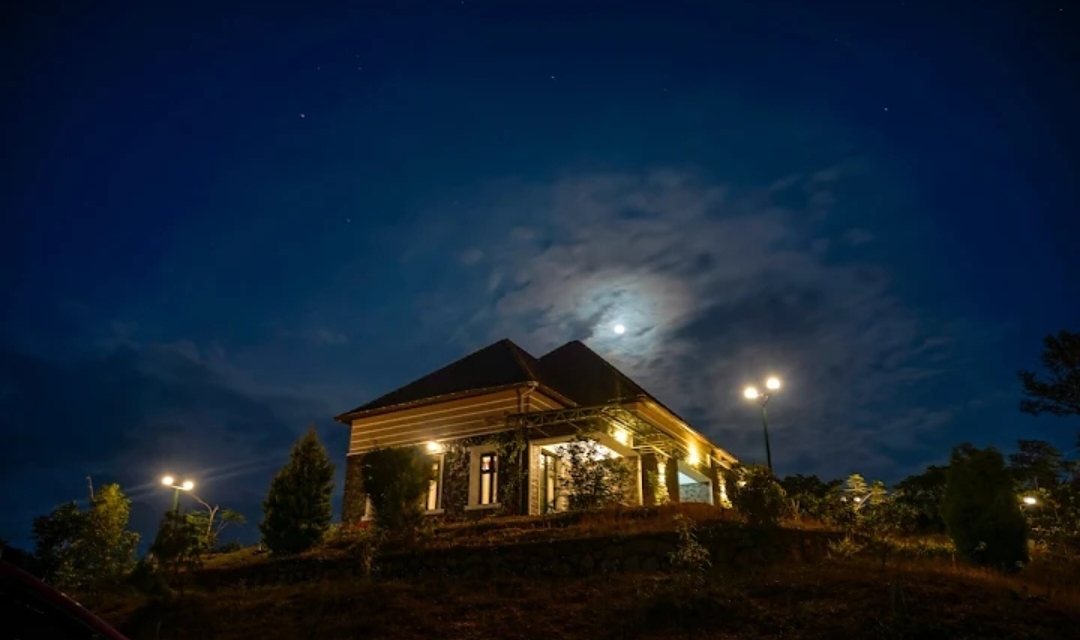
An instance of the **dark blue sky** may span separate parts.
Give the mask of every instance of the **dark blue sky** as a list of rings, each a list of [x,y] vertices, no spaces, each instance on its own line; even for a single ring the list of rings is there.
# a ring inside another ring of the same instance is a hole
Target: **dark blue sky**
[[[966,440],[1008,447],[1019,436],[1072,444],[1077,422],[1020,415],[1015,369],[1034,364],[1043,334],[1080,323],[1080,159],[1079,10],[1063,2],[453,2],[427,3],[204,3],[34,2],[5,18],[2,231],[0,235],[0,483],[0,536],[25,542],[31,517],[85,493],[85,478],[119,482],[133,495],[135,523],[148,534],[168,499],[153,483],[164,472],[193,476],[205,498],[260,515],[259,501],[292,440],[314,421],[341,467],[347,431],[329,418],[498,338],[509,337],[536,354],[581,338],[739,457],[762,458],[757,414],[738,395],[743,385],[775,372],[788,382],[773,408],[774,458],[780,473],[850,474],[893,480],[947,455],[949,445]]]

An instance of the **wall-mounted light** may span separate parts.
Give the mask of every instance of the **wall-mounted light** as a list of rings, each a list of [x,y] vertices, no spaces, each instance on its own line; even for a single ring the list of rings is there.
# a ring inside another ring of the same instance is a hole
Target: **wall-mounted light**
[[[629,441],[629,435],[627,431],[616,426],[613,430],[612,435],[616,441],[618,441],[620,444],[627,445]]]
[[[431,441],[426,443],[426,448],[429,453],[439,453],[443,451],[443,447],[439,442]]]

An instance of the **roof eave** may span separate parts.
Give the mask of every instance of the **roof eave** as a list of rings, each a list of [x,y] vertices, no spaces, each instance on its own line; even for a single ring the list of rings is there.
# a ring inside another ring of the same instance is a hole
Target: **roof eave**
[[[435,396],[412,401],[397,403],[365,410],[354,410],[335,416],[334,421],[350,426],[352,421],[357,419],[414,408],[501,391],[518,388],[535,388],[559,401],[571,406],[577,406],[574,402],[548,386],[534,381],[523,381],[507,384],[468,390]]]

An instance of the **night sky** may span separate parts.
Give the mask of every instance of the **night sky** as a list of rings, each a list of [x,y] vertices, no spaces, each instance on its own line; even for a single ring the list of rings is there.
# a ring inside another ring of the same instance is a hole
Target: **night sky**
[[[947,457],[950,445],[965,440],[1008,448],[1020,436],[1074,446],[1077,421],[1021,415],[1015,369],[1034,366],[1044,334],[1080,325],[1080,7],[1070,0],[919,2],[525,2],[495,1],[303,3],[35,2],[5,8],[0,274],[0,536],[26,545],[32,516],[87,494],[86,481],[120,483],[133,499],[133,523],[147,536],[171,498],[155,482],[165,472],[195,479],[202,498],[243,510],[256,523],[270,477],[308,424],[316,423],[342,475],[348,430],[330,418],[490,342],[508,337],[538,356],[571,339],[582,339],[739,458],[763,461],[759,414],[740,394],[744,385],[776,373],[786,385],[769,406],[777,473],[862,474],[891,481]]]

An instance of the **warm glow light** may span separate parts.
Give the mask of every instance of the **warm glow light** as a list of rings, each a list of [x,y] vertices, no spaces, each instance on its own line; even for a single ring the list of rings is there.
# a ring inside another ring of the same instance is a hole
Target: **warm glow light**
[[[853,498],[854,502],[859,503],[861,503],[862,499],[862,498],[857,496]]]
[[[775,377],[770,377],[766,382],[767,388],[771,390],[776,390],[780,388],[781,384],[780,380]]]
[[[1035,497],[1031,496],[1025,496],[1023,499],[1024,504],[1029,505],[1033,505],[1037,504],[1037,500]]]
[[[747,387],[744,391],[744,396],[748,399],[757,399],[759,396],[757,389],[753,387]]]
[[[426,447],[429,453],[438,453],[442,451],[442,445],[435,441],[431,441],[426,444]]]
[[[700,462],[699,454],[693,446],[694,445],[690,445],[687,458],[687,463],[691,466],[697,466]]]
[[[174,482],[174,478],[168,475],[163,477],[161,481],[163,485],[170,486],[172,486]]]
[[[620,428],[615,428],[612,434],[615,440],[624,445],[628,443],[629,438],[629,434],[624,430]]]
[[[192,481],[188,480],[186,482],[185,480],[181,486],[182,490],[188,491],[192,490],[194,488],[194,484]]]
[[[622,324],[618,324],[614,325],[613,329],[616,334],[621,335],[625,333],[625,326]]]

